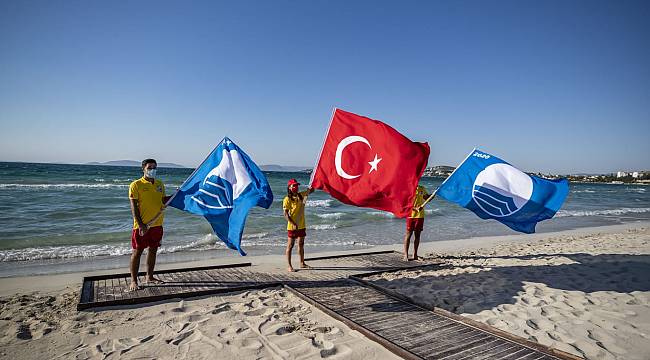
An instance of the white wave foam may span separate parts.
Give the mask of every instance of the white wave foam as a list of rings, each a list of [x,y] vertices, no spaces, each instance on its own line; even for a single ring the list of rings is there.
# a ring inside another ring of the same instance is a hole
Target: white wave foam
[[[0,184],[0,189],[58,189],[81,188],[128,188],[129,185],[123,184],[88,184],[68,183],[66,184]]]
[[[263,232],[261,233],[246,234],[242,235],[242,239],[259,239],[267,237],[269,234],[270,233]]]
[[[367,212],[368,215],[379,217],[392,218],[396,218],[394,214],[388,212],[380,211],[370,211],[372,212]]]
[[[307,200],[306,205],[306,207],[331,207],[331,205],[333,201],[332,199],[328,199],[324,200]]]
[[[315,215],[319,217],[319,218],[328,219],[340,219],[347,214],[338,212],[336,213],[317,214]]]
[[[89,258],[101,256],[119,256],[131,254],[132,250],[130,245],[84,245],[82,246],[53,246],[34,248],[4,250],[0,251],[0,262],[13,261],[43,260],[81,258]],[[191,250],[222,249],[227,248],[212,234],[207,234],[195,241],[189,243],[177,245],[164,245],[159,248],[158,253],[160,254]]]
[[[313,225],[308,227],[309,229],[316,230],[328,230],[335,229],[337,228],[336,224],[320,224],[318,225]]]
[[[595,190],[585,189],[583,190],[576,190],[570,191],[573,193],[596,193],[596,191]]]
[[[561,210],[556,213],[556,217],[579,217],[588,216],[611,215],[621,215],[631,213],[641,213],[650,212],[650,208],[621,208],[619,209],[600,210],[586,211],[573,211]]]

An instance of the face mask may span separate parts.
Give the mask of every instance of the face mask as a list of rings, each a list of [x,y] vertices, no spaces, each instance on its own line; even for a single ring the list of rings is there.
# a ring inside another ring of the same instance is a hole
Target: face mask
[[[145,176],[148,178],[152,178],[152,179],[156,177],[156,169],[145,169]]]
[[[288,189],[292,192],[290,193],[297,194],[299,189],[298,186],[293,186]]]

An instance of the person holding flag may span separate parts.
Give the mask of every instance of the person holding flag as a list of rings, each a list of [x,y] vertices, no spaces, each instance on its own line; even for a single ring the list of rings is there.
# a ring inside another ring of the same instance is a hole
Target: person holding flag
[[[408,251],[412,234],[415,234],[414,241],[414,253],[413,260],[419,260],[418,251],[420,240],[420,236],[423,230],[424,218],[425,213],[424,209],[424,205],[434,197],[429,194],[424,186],[418,185],[416,189],[413,207],[410,214],[406,219],[406,231],[404,239],[404,261],[409,261]]]
[[[287,264],[288,264],[287,270],[290,272],[295,272],[291,262],[292,251],[296,238],[298,241],[298,250],[301,268],[309,268],[304,259],[304,240],[306,236],[306,226],[304,209],[307,198],[315,190],[311,187],[304,191],[299,192],[299,182],[295,179],[289,179],[287,186],[287,195],[283,200],[283,210],[284,216],[287,221],[287,227],[288,239],[286,251]]]
[[[161,180],[156,178],[157,162],[153,159],[144,159],[142,165],[143,177],[132,182],[129,187],[129,197],[133,221],[133,227],[131,241],[133,251],[130,260],[130,270],[131,280],[128,291],[134,291],[140,289],[137,276],[139,269],[141,256],[144,250],[148,248],[147,259],[147,283],[159,283],[163,282],[153,276],[157,253],[163,236],[163,218],[162,214],[165,202],[170,198],[165,195],[165,187]]]

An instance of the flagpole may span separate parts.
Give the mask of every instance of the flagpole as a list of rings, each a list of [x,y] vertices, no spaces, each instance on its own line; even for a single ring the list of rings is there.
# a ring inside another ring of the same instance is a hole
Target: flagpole
[[[330,131],[334,116],[337,109],[335,106],[332,111],[332,114],[330,122],[328,126],[328,128],[323,139],[322,146],[319,155],[317,159],[313,170],[310,179],[309,186],[311,189],[311,185],[315,176],[318,165],[320,162],[324,148],[324,146]]]
[[[435,191],[429,196],[421,206],[422,207],[423,207],[434,198],[437,192],[444,184],[457,170],[476,150],[477,148],[475,147],[458,165],[450,175],[445,179],[441,185],[437,187]]]
[[[447,180],[457,171],[460,166],[461,165],[475,152],[477,148],[475,147],[458,165],[454,170],[441,184],[435,192],[437,192],[438,189],[444,185]]]
[[[170,198],[165,202],[163,207],[156,215],[153,219],[146,224],[148,226],[156,221],[163,213],[166,207],[173,200],[180,190],[187,182],[198,170],[210,157],[218,147],[227,137],[226,135],[215,147],[206,157],[194,170],[186,179],[176,190]]]

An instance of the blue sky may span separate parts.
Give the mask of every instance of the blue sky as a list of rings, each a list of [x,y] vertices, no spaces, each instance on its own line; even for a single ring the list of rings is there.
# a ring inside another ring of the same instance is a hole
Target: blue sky
[[[475,145],[500,157],[523,170],[568,173],[650,169],[650,21],[650,2],[644,1],[293,1],[170,2],[166,1],[0,1],[0,161],[63,162],[76,163],[154,157],[160,161],[196,166],[221,138],[228,135],[259,164],[314,166],[334,106],[384,121],[415,141],[428,141],[432,150],[429,165],[457,165]]]

